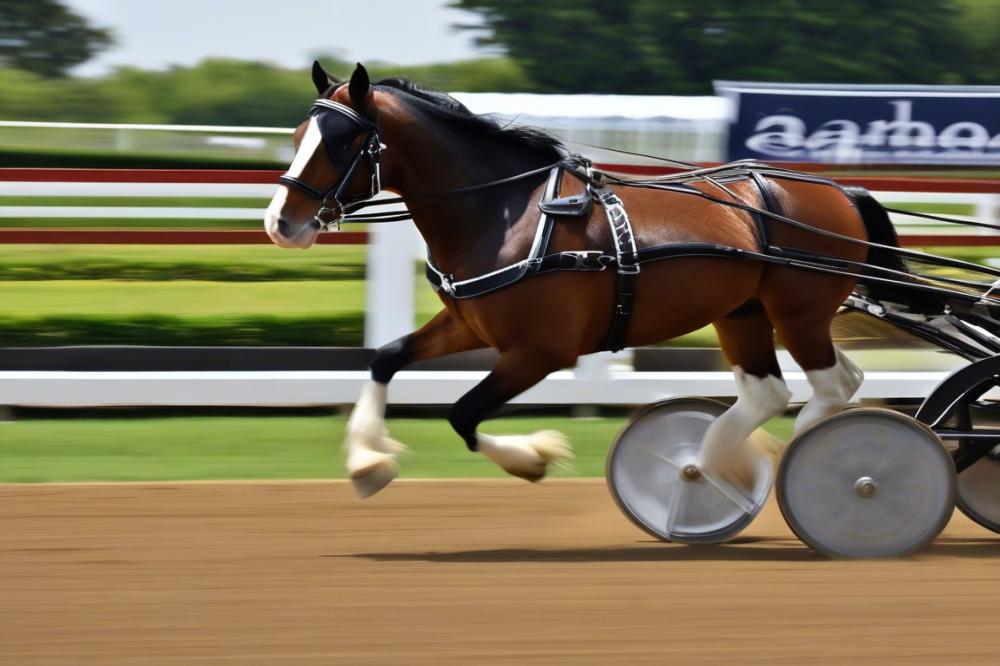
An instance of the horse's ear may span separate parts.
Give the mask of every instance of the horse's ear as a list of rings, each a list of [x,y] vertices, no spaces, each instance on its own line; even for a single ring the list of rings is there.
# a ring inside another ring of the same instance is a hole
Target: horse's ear
[[[351,77],[348,90],[353,106],[362,111],[371,92],[370,79],[367,71],[362,64],[358,63]]]
[[[322,95],[325,92],[332,86],[340,82],[337,78],[327,73],[318,60],[315,60],[312,66],[311,77],[318,94]]]

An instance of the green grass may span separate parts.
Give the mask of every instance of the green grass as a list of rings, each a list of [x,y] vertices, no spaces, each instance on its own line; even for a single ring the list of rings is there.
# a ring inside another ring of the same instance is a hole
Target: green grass
[[[941,215],[972,216],[975,212],[975,208],[974,204],[921,202],[919,203],[894,203],[891,207],[910,211]]]
[[[0,482],[111,481],[336,478],[343,478],[341,443],[345,417],[260,416],[256,417],[201,417],[29,420],[0,424]],[[444,419],[399,418],[388,421],[393,436],[408,445],[411,451],[400,459],[404,478],[503,477],[504,473],[480,455],[471,455]],[[527,433],[544,428],[556,428],[570,437],[577,455],[573,471],[555,471],[554,476],[603,476],[606,451],[625,418],[572,419],[558,416],[497,418],[484,424],[482,431],[501,434]],[[791,428],[791,418],[774,419],[767,428],[778,437],[787,438]]]
[[[197,315],[216,316],[251,314],[292,316],[297,315],[334,315],[349,312],[362,312],[364,308],[364,282],[355,280],[235,283],[181,280],[165,282],[135,282],[104,280],[55,280],[34,282],[0,281],[0,299],[3,314],[9,317],[36,316],[41,314],[92,315],[152,314],[171,316]]]
[[[360,313],[348,313],[334,316],[321,315],[288,317],[277,315],[233,315],[205,317],[173,317],[158,315],[60,315],[20,318],[0,317],[0,338],[7,347],[28,347],[74,345],[149,345],[172,346],[326,346],[359,347],[364,343],[364,316]]]
[[[127,344],[168,345],[247,345],[362,346],[365,290],[363,280],[255,282],[166,281],[144,282],[85,280],[55,280],[51,281],[0,281],[0,338],[4,346],[97,345]],[[417,311],[416,318],[423,322],[442,307],[439,302],[430,301],[420,306],[434,309]]]
[[[258,282],[249,283],[182,281],[156,282],[78,281],[0,282],[0,337],[6,346],[36,346],[85,344],[232,345],[326,345],[359,346],[363,343],[364,282],[345,280],[318,281]]]
[[[139,245],[0,245],[0,280],[90,280],[101,279],[154,281],[171,280],[255,281],[272,280],[363,280],[365,273],[366,248],[362,246],[334,245],[319,245],[306,252],[288,250],[269,245],[229,246],[225,245],[161,246]]]

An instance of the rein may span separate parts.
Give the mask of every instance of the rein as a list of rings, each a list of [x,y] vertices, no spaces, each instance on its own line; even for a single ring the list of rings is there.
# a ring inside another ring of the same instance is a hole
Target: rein
[[[364,133],[364,142],[338,180],[323,191],[286,172],[278,179],[281,184],[295,188],[322,203],[314,218],[321,231],[340,228],[341,223],[380,223],[412,219],[411,210],[356,213],[368,207],[412,203],[482,191],[550,172],[550,187],[565,169],[586,183],[589,194],[605,208],[615,244],[615,255],[605,255],[602,251],[543,253],[547,242],[535,243],[530,258],[492,273],[458,282],[428,261],[428,277],[435,287],[457,298],[470,298],[513,283],[526,275],[555,270],[601,270],[616,263],[620,280],[615,319],[607,348],[620,349],[630,313],[635,278],[640,262],[674,255],[673,248],[636,249],[625,209],[607,185],[674,192],[694,196],[766,219],[853,244],[882,249],[934,265],[1000,278],[1000,270],[964,261],[931,255],[918,251],[857,239],[808,225],[764,207],[756,207],[735,196],[721,181],[747,176],[759,181],[760,175],[803,180],[837,186],[833,180],[748,160],[708,168],[662,157],[586,144],[581,145],[688,167],[686,171],[654,178],[628,179],[592,170],[591,161],[577,154],[567,155],[552,164],[487,182],[444,190],[374,200],[381,191],[380,154],[387,147],[381,143],[378,126],[347,106],[324,98],[315,102],[309,115],[315,117],[324,145],[333,163],[337,162],[334,139],[343,140],[344,129],[354,129],[350,142]],[[836,272],[878,282],[891,282],[905,276],[885,267],[841,261],[836,268],[818,257],[797,256],[797,252],[765,243],[762,253],[739,251],[736,255],[798,266],[820,272]],[[344,202],[345,192],[363,160],[367,160],[370,175],[368,191]],[[890,208],[886,211],[968,226],[1000,230],[1000,225]],[[966,287],[985,287],[989,284],[949,277],[914,274],[910,277]],[[727,200],[690,186],[692,179],[705,181],[733,198]],[[552,216],[543,211],[537,234],[546,241]],[[957,295],[929,285],[908,285],[935,293]],[[1000,303],[984,294],[982,301]],[[727,254],[721,246],[710,252]],[[874,270],[879,277],[862,273]]]
[[[713,174],[732,171],[741,167],[762,166],[774,173],[799,174],[792,170],[757,163],[751,160],[712,167],[701,167],[697,164],[650,154],[629,151],[581,142],[573,142],[584,146],[630,156],[647,158],[678,166],[687,167],[687,171],[651,179],[625,179],[591,171],[591,161],[576,154],[569,155],[554,163],[493,181],[439,191],[374,200],[381,190],[380,154],[386,147],[381,141],[377,125],[348,106],[325,98],[314,101],[310,115],[319,118],[321,138],[331,153],[329,139],[333,139],[333,124],[322,120],[333,112],[357,128],[354,136],[367,132],[363,145],[339,179],[326,190],[320,190],[287,173],[278,178],[280,184],[291,186],[322,203],[314,218],[322,230],[339,229],[341,223],[374,223],[404,221],[412,218],[409,211],[387,211],[358,214],[354,212],[375,206],[400,204],[472,193],[527,179],[559,167],[574,171],[589,185],[598,185],[605,178],[620,186],[647,189],[667,189],[666,185],[700,177],[732,196],[732,192],[711,178]],[[798,225],[795,221],[739,201],[728,201],[687,188],[675,190],[752,213],[766,216],[776,221]],[[370,173],[369,192],[346,202],[341,198],[364,157],[368,159]],[[888,212],[967,226],[1000,230],[1000,225],[885,207]]]

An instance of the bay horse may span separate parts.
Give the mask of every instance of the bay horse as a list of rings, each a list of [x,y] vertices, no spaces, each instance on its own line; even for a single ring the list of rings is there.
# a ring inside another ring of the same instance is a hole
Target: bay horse
[[[439,274],[456,282],[497,271],[523,260],[533,248],[549,167],[566,156],[562,144],[552,136],[528,127],[502,126],[492,117],[474,115],[455,99],[397,78],[372,82],[360,63],[347,82],[334,78],[316,62],[311,77],[320,97],[310,116],[294,132],[296,155],[266,212],[265,229],[275,245],[307,249],[326,226],[383,188],[404,198]],[[751,435],[768,419],[785,411],[790,399],[775,353],[775,333],[804,371],[814,392],[795,420],[796,433],[844,407],[862,382],[862,373],[833,344],[829,328],[835,313],[856,284],[856,276],[812,272],[785,265],[722,256],[682,256],[646,264],[635,276],[632,316],[618,346],[646,346],[713,324],[736,379],[738,398],[709,428],[702,444],[703,466],[729,481],[752,488]],[[553,465],[572,456],[568,441],[555,430],[515,436],[478,433],[479,424],[505,403],[556,370],[573,366],[579,356],[605,350],[619,287],[613,271],[554,270],[472,298],[456,298],[442,277],[442,310],[420,329],[378,349],[371,363],[371,380],[363,389],[348,421],[345,444],[347,470],[361,497],[377,492],[398,475],[397,456],[404,446],[390,438],[384,419],[388,383],[400,368],[420,360],[486,347],[500,351],[494,370],[450,408],[449,422],[471,451],[481,453],[510,474],[535,482]],[[766,197],[783,215],[841,238],[783,225],[769,225],[770,242],[853,262],[872,261],[865,240],[897,245],[886,212],[864,191],[793,178],[766,178],[762,186],[744,178],[722,183],[695,179],[686,187],[719,193],[763,207]],[[636,247],[696,243],[756,253],[764,241],[754,214],[682,192],[610,186],[631,220]],[[555,215],[548,246],[577,257],[598,249],[609,255],[617,245],[606,216],[596,207],[581,217]],[[583,193],[584,182],[568,178],[562,193]]]

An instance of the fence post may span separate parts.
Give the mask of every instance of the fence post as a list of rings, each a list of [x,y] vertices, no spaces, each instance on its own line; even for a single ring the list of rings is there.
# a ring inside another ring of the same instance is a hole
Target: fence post
[[[976,221],[985,222],[996,225],[1000,223],[1000,196],[991,193],[977,195],[974,212],[974,218]],[[979,233],[994,234],[998,232],[992,230],[984,229],[980,229]]]
[[[368,227],[369,239],[367,254],[364,344],[369,348],[376,348],[412,331],[414,327],[415,296],[413,247],[415,230],[412,224],[406,223],[373,224]]]

